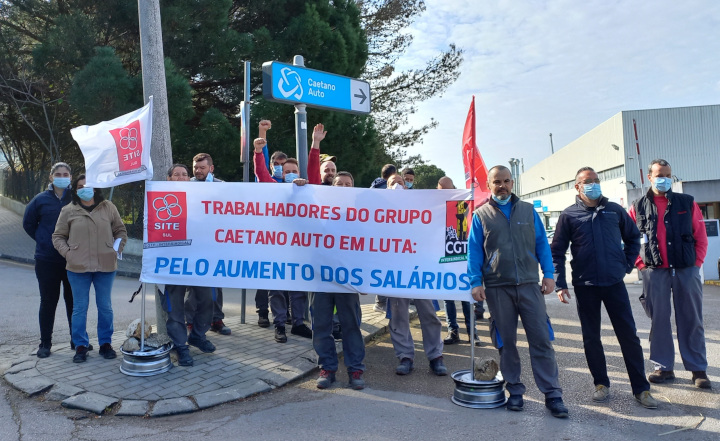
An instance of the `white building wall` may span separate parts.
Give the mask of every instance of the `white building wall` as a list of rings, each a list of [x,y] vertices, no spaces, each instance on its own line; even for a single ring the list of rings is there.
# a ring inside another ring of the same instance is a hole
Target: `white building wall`
[[[700,181],[720,179],[720,112],[720,105],[629,111],[622,111],[624,144],[626,153],[627,178],[640,187],[640,165],[647,185],[647,165],[654,159],[661,158],[667,160],[671,165],[673,174],[681,181]],[[638,164],[633,125],[633,118],[636,122],[642,164]]]

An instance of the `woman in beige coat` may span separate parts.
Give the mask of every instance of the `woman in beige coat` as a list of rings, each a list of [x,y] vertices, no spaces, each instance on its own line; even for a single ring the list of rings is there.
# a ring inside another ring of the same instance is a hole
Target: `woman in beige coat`
[[[72,362],[78,363],[86,361],[89,342],[89,338],[86,330],[90,285],[94,286],[96,303],[98,311],[97,333],[100,346],[99,354],[107,359],[115,358],[116,354],[111,345],[113,330],[113,314],[111,302],[111,292],[117,266],[117,254],[121,253],[127,239],[126,229],[115,206],[109,201],[104,200],[100,190],[85,186],[85,175],[79,175],[72,184],[72,202],[61,210],[52,238],[54,247],[67,261],[66,269],[73,293],[72,340],[77,350]],[[113,246],[116,239],[121,239],[117,253]]]

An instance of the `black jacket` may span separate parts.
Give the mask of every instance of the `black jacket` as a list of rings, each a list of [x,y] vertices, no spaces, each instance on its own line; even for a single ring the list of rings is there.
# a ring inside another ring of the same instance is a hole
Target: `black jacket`
[[[36,241],[35,260],[64,263],[65,259],[60,255],[54,247],[52,241],[52,235],[55,229],[56,223],[62,208],[66,205],[71,202],[71,189],[65,189],[62,198],[58,198],[55,194],[51,183],[49,189],[35,196],[27,206],[23,218],[23,227],[27,234]]]
[[[638,228],[625,210],[619,205],[602,196],[597,207],[587,207],[580,198],[576,196],[576,203],[563,211],[558,220],[551,248],[556,277],[557,288],[567,288],[565,269],[566,253],[569,243],[573,258],[571,262],[572,274],[572,285],[577,286],[609,286],[621,282],[626,274],[632,270],[640,248],[640,234]]]

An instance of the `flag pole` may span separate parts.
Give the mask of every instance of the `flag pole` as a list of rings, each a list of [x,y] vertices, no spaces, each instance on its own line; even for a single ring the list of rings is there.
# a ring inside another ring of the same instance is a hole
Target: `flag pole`
[[[474,369],[475,371],[475,351],[476,317],[475,313],[476,303],[473,297],[470,310],[471,312],[470,325],[471,323],[470,338],[470,353],[471,365],[470,374],[472,379],[475,380]],[[474,208],[476,180],[475,177],[475,148],[472,149],[471,164],[471,200]],[[471,103],[472,109],[471,126],[472,140],[473,144],[476,144],[475,135],[475,108],[474,95]],[[470,220],[472,223],[472,214],[474,210],[472,210],[470,216]]]

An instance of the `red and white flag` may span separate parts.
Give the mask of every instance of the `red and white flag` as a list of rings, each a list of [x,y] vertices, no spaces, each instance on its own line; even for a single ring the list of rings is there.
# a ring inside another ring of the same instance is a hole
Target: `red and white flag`
[[[152,179],[153,169],[150,153],[152,130],[153,99],[150,95],[148,104],[137,110],[114,119],[91,126],[81,126],[71,130],[72,137],[78,144],[84,156],[85,164],[86,185],[95,188],[106,188],[141,180]]]
[[[476,142],[475,115],[475,100],[473,95],[472,101],[466,121],[463,134],[463,145],[462,150],[464,170],[465,172],[466,188],[470,189],[474,189],[474,199],[476,207],[480,205],[479,203],[490,196],[490,192],[487,186],[488,170],[478,149]]]

